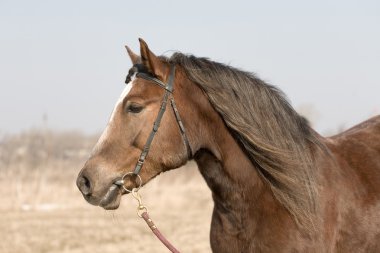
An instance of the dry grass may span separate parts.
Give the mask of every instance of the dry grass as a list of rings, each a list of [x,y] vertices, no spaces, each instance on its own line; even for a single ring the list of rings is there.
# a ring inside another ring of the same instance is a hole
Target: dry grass
[[[168,252],[154,236],[144,222],[136,216],[136,202],[129,196],[124,196],[121,207],[115,211],[105,211],[98,207],[91,206],[85,202],[75,185],[76,177],[97,136],[85,136],[78,133],[62,133],[33,130],[19,135],[3,137],[0,141],[0,190],[1,194],[0,217],[0,253],[87,252]],[[209,243],[209,230],[212,208],[211,194],[197,170],[195,165],[191,163],[187,166],[160,176],[141,190],[144,203],[149,209],[150,215],[162,232],[183,252],[210,252]]]

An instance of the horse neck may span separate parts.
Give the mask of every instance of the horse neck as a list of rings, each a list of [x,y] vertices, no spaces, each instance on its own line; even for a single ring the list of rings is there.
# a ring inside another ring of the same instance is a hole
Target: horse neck
[[[283,226],[288,226],[293,223],[292,219],[286,210],[275,200],[273,195],[269,188],[262,180],[257,171],[238,144],[227,130],[224,125],[210,125],[210,130],[214,131],[215,135],[212,139],[216,140],[207,148],[199,150],[195,155],[195,159],[201,173],[212,192],[214,202],[213,223],[212,233],[220,233],[231,236],[230,240],[236,240],[236,234],[239,237],[240,245],[245,245],[254,238],[260,241],[268,239],[265,236],[267,229],[279,229]],[[216,133],[214,129],[219,129]]]
[[[191,141],[196,152],[194,158],[198,165],[200,171],[211,190],[215,204],[214,209],[214,215],[223,216],[225,229],[229,229],[232,234],[235,231],[244,231],[247,224],[252,232],[257,225],[259,220],[268,215],[272,215],[272,217],[281,217],[284,221],[289,220],[290,216],[274,197],[268,186],[263,181],[259,175],[257,170],[227,128],[219,114],[215,111],[202,91],[196,89],[187,93],[194,97],[197,105],[192,106],[192,113],[198,113],[198,119],[187,123],[190,127],[189,132]],[[254,236],[247,232],[246,236]],[[269,218],[269,222],[275,220]],[[272,210],[277,210],[274,214]]]

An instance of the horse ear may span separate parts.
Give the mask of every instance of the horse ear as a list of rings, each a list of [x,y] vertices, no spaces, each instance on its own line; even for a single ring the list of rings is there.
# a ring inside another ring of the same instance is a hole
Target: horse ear
[[[142,63],[148,70],[151,74],[153,74],[158,77],[164,78],[165,68],[165,64],[152,52],[151,52],[146,43],[143,39],[139,38],[140,46],[140,51]]]
[[[129,55],[133,65],[140,63],[141,63],[141,57],[136,54],[126,45],[125,46],[125,47]]]

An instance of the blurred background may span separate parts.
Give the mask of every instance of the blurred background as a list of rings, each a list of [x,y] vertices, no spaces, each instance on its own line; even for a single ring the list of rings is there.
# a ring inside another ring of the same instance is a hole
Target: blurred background
[[[283,90],[295,108],[308,119],[316,130],[326,136],[342,131],[380,112],[380,2],[375,0],[353,1],[294,1],[171,1],[98,1],[80,0],[52,1],[0,0],[0,214],[0,253],[57,252],[166,252],[143,222],[135,216],[135,202],[129,197],[124,197],[120,208],[115,211],[105,211],[87,204],[75,186],[76,176],[105,125],[116,101],[123,88],[126,74],[131,65],[124,48],[125,43],[138,53],[138,37],[142,37],[157,55],[170,55],[176,51],[202,56],[256,73],[259,77]],[[185,167],[165,174],[154,180],[142,190],[143,199],[156,223],[172,242],[184,252],[209,252],[209,231],[212,208],[211,194],[198,172],[195,164],[191,163]]]

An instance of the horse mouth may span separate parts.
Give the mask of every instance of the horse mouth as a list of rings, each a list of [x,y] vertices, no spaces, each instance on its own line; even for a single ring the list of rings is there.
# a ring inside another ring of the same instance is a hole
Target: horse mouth
[[[77,181],[77,184],[83,196],[87,202],[95,206],[99,206],[107,210],[113,210],[117,209],[120,205],[122,195],[131,192],[126,189],[133,189],[137,184],[131,181],[124,182],[123,179],[118,178],[112,181],[114,182],[109,186],[105,188],[101,189],[97,188],[95,192],[92,188],[90,188],[91,184],[82,186],[82,181]]]
[[[114,210],[118,208],[120,204],[122,193],[122,188],[119,186],[115,184],[112,184],[111,186],[103,197],[98,204],[98,205],[106,210]]]

